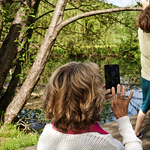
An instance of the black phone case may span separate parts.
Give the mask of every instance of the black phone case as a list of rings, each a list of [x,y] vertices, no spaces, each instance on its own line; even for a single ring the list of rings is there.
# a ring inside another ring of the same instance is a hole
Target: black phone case
[[[120,80],[119,65],[117,64],[113,64],[109,65],[105,65],[105,79],[106,89],[112,89],[110,88],[115,87],[115,92],[117,92],[117,84],[120,84]]]

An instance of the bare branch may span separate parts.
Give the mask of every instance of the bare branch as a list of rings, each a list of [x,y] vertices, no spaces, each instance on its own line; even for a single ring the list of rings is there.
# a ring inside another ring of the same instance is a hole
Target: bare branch
[[[55,10],[50,10],[52,11],[49,11],[43,14],[34,20],[36,20],[36,21],[46,15],[54,11]]]
[[[48,4],[54,8],[55,8],[55,5],[54,5],[48,1],[47,0],[43,0],[43,2]]]
[[[36,30],[34,30],[36,33],[44,37],[46,36],[42,34]]]
[[[62,22],[61,21],[61,25],[60,23],[57,28],[59,29],[57,30],[62,30],[60,29],[67,25],[73,22],[82,18],[88,17],[91,16],[100,14],[111,13],[123,11],[141,11],[144,9],[141,7],[135,7],[133,8],[124,7],[120,8],[115,8],[102,10],[98,10],[92,11],[77,15],[66,20]]]
[[[55,10],[50,10],[52,11],[49,11],[43,14],[34,20],[37,20],[43,17],[48,14],[53,12]],[[77,8],[68,8],[70,9],[65,9],[65,11],[79,9]]]

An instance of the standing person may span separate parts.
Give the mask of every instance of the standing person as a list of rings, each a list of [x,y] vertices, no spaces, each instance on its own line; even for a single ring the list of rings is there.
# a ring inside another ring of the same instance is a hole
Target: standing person
[[[142,4],[143,8],[143,10],[138,20],[138,28],[139,26],[138,32],[139,40],[141,55],[141,68],[142,66],[141,75],[141,82],[142,86],[143,100],[141,108],[139,111],[137,118],[135,129],[135,133],[140,139],[143,135],[144,134],[140,132],[140,129],[143,122],[145,118],[147,112],[150,108],[150,8],[149,3],[145,0],[140,0]]]
[[[106,91],[103,88],[103,80],[99,73],[99,68],[97,64],[88,61],[83,63],[71,62],[64,65],[54,71],[43,94],[44,98],[44,108],[47,118],[51,119],[52,123],[46,125],[38,141],[37,150],[126,150],[142,150],[142,143],[140,139],[136,137],[135,133],[130,122],[128,115],[128,105],[131,98],[133,94],[133,90],[130,94],[127,100],[125,100],[125,88],[123,85],[122,96],[121,98],[120,94],[120,85],[117,86],[117,98],[115,92],[115,88],[112,88],[112,96],[111,107],[117,119],[117,123],[119,127],[119,131],[123,138],[123,144],[101,128],[97,121],[100,121],[100,115],[103,105],[105,98],[105,94],[109,93],[111,90]]]

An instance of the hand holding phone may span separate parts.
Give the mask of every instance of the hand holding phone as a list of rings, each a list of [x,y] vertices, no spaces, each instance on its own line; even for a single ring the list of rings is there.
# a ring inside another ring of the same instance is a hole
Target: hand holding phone
[[[106,91],[106,85],[104,83],[103,88],[103,89],[105,93],[105,99],[110,100],[110,97],[112,100],[112,94],[109,93],[111,93],[111,89],[107,89]]]
[[[112,64],[110,65],[105,65],[105,79],[106,89],[111,89],[113,86],[115,89],[116,94],[117,92],[117,84],[120,84],[120,78],[119,69],[119,65],[117,64]]]

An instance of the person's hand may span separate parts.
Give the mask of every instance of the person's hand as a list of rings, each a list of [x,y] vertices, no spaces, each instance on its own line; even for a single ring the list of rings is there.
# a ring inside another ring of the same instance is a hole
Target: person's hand
[[[113,99],[111,101],[111,109],[112,109],[114,114],[117,119],[118,119],[124,116],[128,116],[128,106],[133,94],[133,91],[131,91],[129,96],[127,100],[125,100],[125,86],[122,87],[122,96],[119,94],[121,94],[120,91],[120,84],[118,84],[117,87],[117,98],[116,96],[115,89],[116,88],[112,87],[112,95]]]
[[[149,6],[149,2],[146,0],[140,0],[144,10],[147,6]]]
[[[112,94],[110,94],[111,90],[109,89],[106,90],[106,85],[104,83],[103,88],[103,89],[105,93],[105,99],[108,99],[112,97]]]

